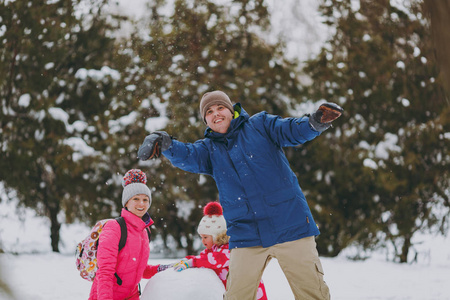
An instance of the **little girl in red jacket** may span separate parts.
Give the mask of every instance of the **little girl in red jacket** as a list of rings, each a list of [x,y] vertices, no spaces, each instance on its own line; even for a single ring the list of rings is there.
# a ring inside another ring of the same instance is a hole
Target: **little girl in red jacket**
[[[121,232],[119,223],[115,221],[108,221],[102,230],[99,240],[97,255],[98,270],[97,270],[90,293],[89,300],[122,300],[126,299],[131,300],[138,300],[140,294],[138,285],[142,278],[148,279],[164,268],[164,266],[147,264],[150,252],[149,239],[146,228],[151,226],[153,222],[148,212],[151,204],[151,192],[146,183],[147,181],[145,173],[137,169],[132,169],[127,172],[123,179],[123,184],[122,203],[124,207],[121,214],[125,221],[127,229],[127,240],[123,249],[119,252],[118,248]]]
[[[223,211],[221,205],[216,202],[209,202],[204,208],[204,216],[200,222],[197,231],[201,236],[203,245],[207,248],[198,255],[196,256],[188,256],[174,265],[174,270],[181,271],[190,268],[208,268],[213,270],[219,277],[226,288],[226,280],[229,269],[229,261],[230,257],[229,244],[228,245],[229,238],[226,233],[226,222],[223,216]],[[256,297],[257,300],[268,300],[263,282],[261,281],[259,285]]]

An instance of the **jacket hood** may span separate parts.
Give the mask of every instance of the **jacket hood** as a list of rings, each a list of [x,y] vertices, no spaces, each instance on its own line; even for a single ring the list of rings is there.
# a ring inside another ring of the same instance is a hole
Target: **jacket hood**
[[[237,133],[237,129],[243,124],[248,121],[249,117],[250,117],[247,112],[243,109],[240,103],[237,103],[233,106],[235,113],[234,119],[231,122],[227,132],[224,134],[216,132],[215,132],[209,127],[207,127],[204,134],[205,138],[208,138],[212,140],[220,142],[221,141],[225,141],[227,137],[228,138],[233,136]]]

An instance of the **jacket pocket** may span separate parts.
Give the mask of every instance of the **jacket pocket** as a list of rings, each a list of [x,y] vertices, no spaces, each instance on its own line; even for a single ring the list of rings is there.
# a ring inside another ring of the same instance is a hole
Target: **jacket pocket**
[[[224,216],[227,221],[227,235],[231,236],[234,242],[247,241],[254,240],[258,238],[257,228],[253,218],[253,214],[251,213],[245,200],[242,200],[232,205],[227,205],[224,211]]]
[[[265,196],[264,197],[264,202],[270,206],[270,218],[275,230],[280,231],[293,228],[298,228],[297,234],[301,234],[309,230],[309,221],[305,207],[306,203],[302,206],[302,198],[297,194],[297,190],[295,187],[276,191]]]
[[[231,222],[238,219],[245,219],[249,214],[249,210],[247,204],[245,200],[240,200],[231,205],[228,205],[224,206],[224,210],[223,212],[224,216],[227,221]]]
[[[295,188],[289,188],[285,189],[281,189],[274,192],[272,192],[264,196],[265,201],[268,205],[273,206],[286,201],[293,200],[296,196]]]

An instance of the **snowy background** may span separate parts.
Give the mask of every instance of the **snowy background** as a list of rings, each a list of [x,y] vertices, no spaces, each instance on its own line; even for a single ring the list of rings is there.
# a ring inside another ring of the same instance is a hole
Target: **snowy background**
[[[282,38],[286,43],[286,49],[285,54],[287,58],[292,59],[297,58],[301,61],[312,58],[317,53],[322,45],[330,35],[332,31],[328,27],[321,23],[322,18],[317,10],[318,4],[316,0],[266,0],[271,17],[271,31],[266,37],[269,42],[275,42],[278,38]],[[110,7],[111,11],[129,16],[133,19],[138,20],[146,18],[146,0],[116,0],[120,4],[116,7]],[[232,5],[233,0],[216,0],[215,2],[219,4],[223,4],[228,6]],[[125,35],[128,28],[126,24],[122,24],[122,33]]]
[[[0,183],[0,247],[8,253],[0,254],[0,276],[10,287],[18,300],[54,300],[59,299],[72,300],[87,299],[91,284],[81,278],[75,267],[74,253],[76,244],[87,234],[89,228],[82,224],[62,225],[60,254],[51,252],[50,242],[49,219],[37,217],[33,210],[18,208],[14,200],[7,202],[7,198],[14,199],[14,195],[6,195]],[[392,255],[392,249],[384,248],[370,254],[370,258],[364,261],[355,261],[347,259],[356,253],[357,249],[348,248],[336,258],[321,258],[325,273],[325,279],[330,288],[333,300],[375,300],[379,299],[400,300],[450,300],[450,238],[423,234],[415,236],[413,254],[417,254],[417,261],[413,264],[397,264],[387,261]],[[281,34],[287,41],[286,55],[291,58],[308,59],[317,52],[329,33],[320,22],[315,0],[289,0],[279,1],[268,1],[271,10],[273,30],[267,38],[272,39]],[[294,300],[288,284],[275,259],[270,262],[263,276],[269,300]],[[182,287],[191,286],[196,287],[196,280],[199,276],[194,270],[178,273],[169,270],[153,278],[150,282],[159,286],[161,290],[179,291],[180,296],[183,292]],[[143,0],[120,0],[120,11],[136,18],[143,16],[145,6]],[[162,258],[157,255],[158,239],[151,243],[150,264],[169,263],[177,260]],[[213,300],[200,293],[195,300]],[[143,280],[141,284],[143,291],[149,281]],[[11,298],[0,292],[0,300]],[[167,293],[165,300],[171,300]],[[161,300],[156,297],[151,300]]]
[[[85,237],[89,228],[83,225],[63,225],[61,232],[62,241],[61,254],[51,252],[50,243],[49,220],[36,216],[32,210],[22,209],[16,214],[16,203],[1,201],[0,206],[0,239],[2,248],[9,253],[0,254],[0,271],[2,279],[6,281],[14,292],[18,300],[76,300],[88,298],[91,283],[81,278],[75,266],[74,254],[76,243]],[[418,262],[413,264],[396,264],[386,260],[388,248],[372,253],[372,257],[364,261],[354,261],[347,258],[356,250],[350,248],[336,258],[321,258],[325,273],[325,279],[330,288],[333,300],[376,300],[380,299],[399,300],[450,300],[450,238],[422,235],[416,237],[414,242],[418,243],[415,248],[418,254]],[[194,300],[213,300],[207,297],[202,297],[201,287],[197,285],[198,274],[186,271],[179,273],[168,270],[151,279],[162,291],[167,290],[167,297],[163,298],[158,297],[151,300],[182,300],[182,294],[188,285],[198,289],[200,296]],[[263,276],[269,300],[294,300],[288,284],[275,259],[269,263]],[[176,259],[162,259],[151,253],[149,264],[167,263],[176,261]],[[179,297],[173,298],[169,297],[169,293],[180,292]],[[148,280],[142,280],[141,287],[145,289]],[[0,300],[10,298],[0,292]],[[4,195],[4,191],[0,191],[0,195]],[[153,241],[150,248],[154,248]]]

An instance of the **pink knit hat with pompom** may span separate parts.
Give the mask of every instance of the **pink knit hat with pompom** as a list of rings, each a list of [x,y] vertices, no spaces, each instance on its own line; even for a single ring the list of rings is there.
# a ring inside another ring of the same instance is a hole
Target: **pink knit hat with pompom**
[[[143,194],[148,196],[150,201],[150,206],[152,201],[151,192],[146,184],[147,180],[146,174],[142,171],[138,169],[130,169],[124,176],[122,182],[122,186],[124,187],[122,195],[122,203],[124,207],[130,198],[136,195]]]

